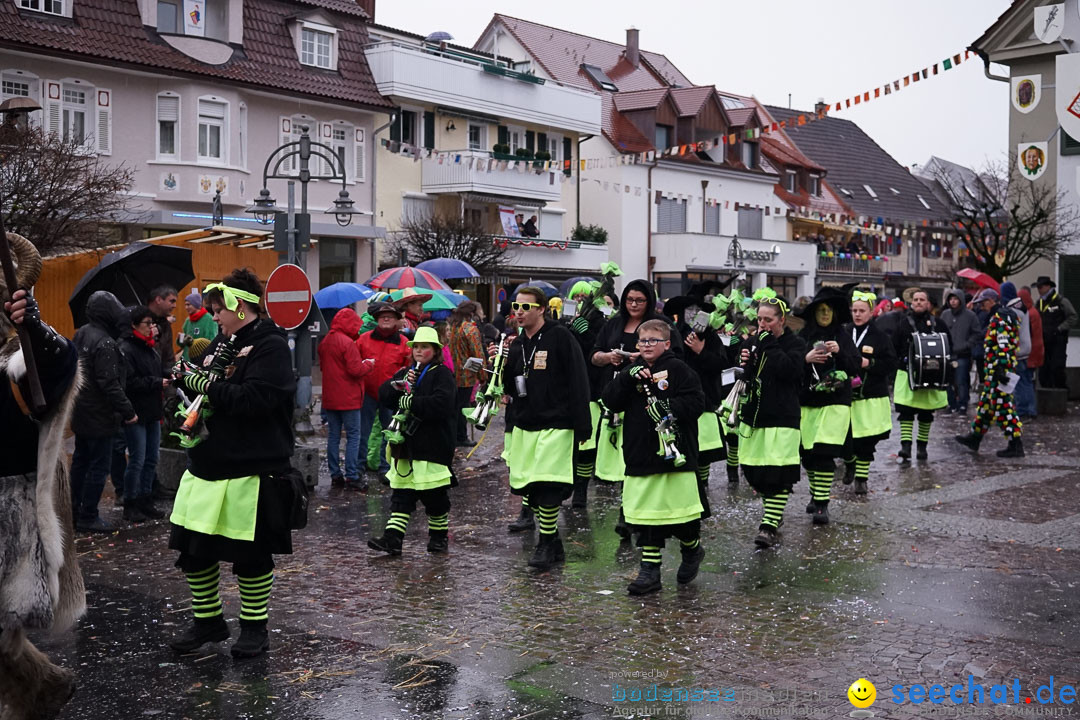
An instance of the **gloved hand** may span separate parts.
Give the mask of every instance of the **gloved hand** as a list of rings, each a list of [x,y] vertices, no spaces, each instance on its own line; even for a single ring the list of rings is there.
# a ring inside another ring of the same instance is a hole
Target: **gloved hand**
[[[226,368],[232,363],[236,356],[237,350],[234,343],[226,341],[218,345],[215,349],[214,358],[211,364],[211,371],[219,375],[224,374]]]
[[[588,321],[584,317],[580,316],[572,321],[570,328],[574,333],[582,334],[588,331],[589,325]]]
[[[184,377],[182,382],[185,388],[197,394],[206,394],[209,387],[216,379],[213,375],[197,369]]]
[[[629,374],[632,378],[636,379],[640,379],[642,375],[648,368],[644,365],[633,365],[629,370]]]
[[[659,423],[664,418],[666,414],[660,402],[654,402],[652,403],[647,403],[646,407],[646,411],[648,415],[654,422]]]
[[[399,410],[404,412],[410,410],[412,403],[413,397],[411,393],[409,394],[404,394],[399,400]]]

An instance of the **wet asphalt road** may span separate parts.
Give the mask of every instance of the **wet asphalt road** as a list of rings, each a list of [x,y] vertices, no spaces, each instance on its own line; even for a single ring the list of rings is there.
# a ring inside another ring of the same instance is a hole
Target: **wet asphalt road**
[[[366,495],[319,485],[309,528],[295,534],[296,554],[280,558],[271,606],[272,652],[260,659],[235,663],[225,643],[178,657],[165,643],[189,621],[190,598],[167,544],[166,522],[130,526],[112,535],[78,539],[90,610],[72,636],[42,639],[42,648],[79,673],[81,686],[62,717],[83,720],[148,717],[204,719],[469,718],[604,718],[616,716],[719,717],[840,717],[854,710],[845,694],[852,681],[864,676],[878,687],[877,718],[930,717],[947,707],[889,702],[892,685],[974,682],[987,686],[1018,678],[1024,690],[1018,711],[1031,711],[1025,697],[1054,676],[1056,684],[1080,682],[1078,587],[1080,583],[1080,407],[1068,418],[1040,420],[1026,428],[1027,459],[1005,462],[992,455],[1005,441],[991,434],[976,458],[948,439],[965,428],[958,417],[936,423],[929,462],[896,465],[896,439],[881,444],[867,501],[859,501],[837,482],[828,527],[813,527],[803,512],[809,493],[803,481],[789,504],[780,548],[756,552],[752,545],[761,503],[744,483],[729,489],[722,467],[714,466],[710,492],[714,515],[704,526],[705,561],[700,577],[689,587],[676,586],[677,547],[665,549],[663,592],[644,598],[627,597],[624,586],[636,575],[638,553],[612,532],[618,505],[617,487],[593,484],[588,511],[564,510],[560,521],[567,548],[567,564],[540,575],[525,567],[534,539],[505,532],[519,505],[507,489],[500,428],[493,427],[474,458],[457,463],[462,485],[453,491],[449,555],[425,553],[426,527],[422,511],[413,515],[402,558],[384,558],[365,547],[369,536],[381,534],[389,509],[389,489],[375,483]],[[703,690],[705,700],[685,702],[632,702],[618,697],[652,685]],[[223,568],[223,595],[235,638],[239,602],[234,577]],[[119,520],[108,494],[101,506]],[[984,718],[993,709],[966,707]]]

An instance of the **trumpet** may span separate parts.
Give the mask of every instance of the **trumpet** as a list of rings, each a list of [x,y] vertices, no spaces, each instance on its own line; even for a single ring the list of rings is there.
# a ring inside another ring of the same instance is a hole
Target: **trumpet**
[[[733,428],[739,424],[739,411],[746,395],[747,387],[744,377],[745,371],[743,368],[733,368],[736,379],[735,383],[721,407],[720,411],[723,419],[727,426]]]
[[[504,333],[499,336],[497,353],[494,357],[489,381],[486,388],[479,390],[476,397],[476,405],[472,408],[468,408],[461,410],[467,421],[481,431],[485,430],[491,418],[497,414],[500,401],[503,394],[503,371],[509,350],[505,343],[507,335]]]
[[[681,467],[686,464],[686,459],[677,446],[677,432],[675,420],[667,407],[654,395],[648,382],[643,382],[641,385],[645,393],[648,406],[660,408],[662,414],[660,420],[655,427],[660,443],[658,454],[663,456],[665,460],[672,460],[675,467]]]
[[[392,445],[402,444],[407,436],[411,436],[415,431],[418,424],[412,416],[411,410],[403,410],[399,408],[392,417],[388,426],[384,431],[384,435],[388,443]],[[405,395],[411,395],[415,388],[415,384],[411,385],[406,384]],[[416,371],[419,367],[419,363],[414,363],[410,371]]]

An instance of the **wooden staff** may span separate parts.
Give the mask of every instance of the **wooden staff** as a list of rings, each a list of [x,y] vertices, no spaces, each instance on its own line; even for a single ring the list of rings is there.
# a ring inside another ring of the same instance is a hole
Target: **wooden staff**
[[[46,409],[46,403],[41,385],[28,331],[23,323],[17,323],[16,327],[26,370],[26,377],[31,396],[31,409],[36,416]],[[9,244],[3,224],[3,216],[0,212],[0,265],[2,265],[5,282],[12,296],[12,303],[14,293],[18,289],[17,278]]]

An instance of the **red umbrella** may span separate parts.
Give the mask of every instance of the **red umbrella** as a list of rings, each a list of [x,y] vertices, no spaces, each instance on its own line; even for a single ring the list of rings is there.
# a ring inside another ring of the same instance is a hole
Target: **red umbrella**
[[[420,288],[430,290],[452,290],[445,282],[437,276],[427,271],[416,268],[407,267],[397,267],[382,271],[368,280],[365,284],[373,288],[387,290],[391,289]]]
[[[1000,283],[984,272],[978,271],[973,268],[964,268],[956,272],[958,276],[972,281],[977,285],[984,288],[990,288],[996,291],[1000,291]]]

